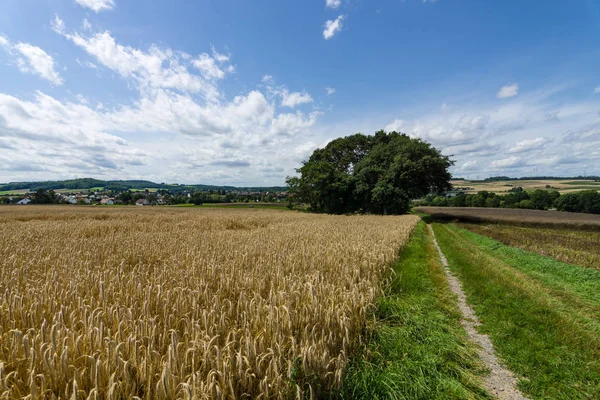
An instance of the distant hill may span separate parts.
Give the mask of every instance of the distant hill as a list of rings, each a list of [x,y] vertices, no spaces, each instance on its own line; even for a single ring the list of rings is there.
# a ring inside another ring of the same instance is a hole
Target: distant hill
[[[0,184],[0,191],[19,190],[36,190],[41,188],[49,190],[66,189],[81,190],[85,189],[102,188],[105,190],[112,190],[119,191],[131,189],[141,190],[146,189],[166,189],[170,191],[177,192],[187,190],[201,190],[206,191],[210,190],[243,191],[268,191],[279,192],[287,190],[285,186],[262,187],[246,187],[224,186],[196,184],[191,185],[158,183],[144,180],[101,180],[90,178],[81,178],[77,179],[53,181],[19,182],[12,182],[4,184]]]

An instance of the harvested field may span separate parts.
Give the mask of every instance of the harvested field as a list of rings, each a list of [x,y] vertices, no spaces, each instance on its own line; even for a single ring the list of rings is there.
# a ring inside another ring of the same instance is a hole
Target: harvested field
[[[561,194],[591,189],[600,190],[600,182],[596,182],[592,180],[555,179],[540,180],[517,180],[495,181],[480,181],[454,180],[450,182],[456,187],[470,187],[473,189],[472,193],[476,193],[483,191],[494,192],[498,194],[504,194],[514,187],[521,187],[525,190],[529,191],[538,190],[558,190]]]
[[[376,298],[381,294],[386,275],[418,220],[417,216],[326,216],[283,211],[185,208],[0,207],[0,398],[132,398],[155,399],[178,398],[322,398],[340,387],[349,357],[363,344],[366,324]]]
[[[505,223],[526,226],[567,226],[572,229],[595,230],[600,230],[600,215],[551,211],[516,209],[488,208],[454,207],[415,207],[414,210],[418,212],[428,214],[434,218],[438,219],[459,220],[463,222],[474,222]]]
[[[520,227],[511,225],[493,224],[475,224],[463,223],[459,226],[474,232],[497,240],[507,245],[516,247],[548,256],[567,263],[576,264],[591,268],[600,269],[600,232],[588,232],[569,229]]]

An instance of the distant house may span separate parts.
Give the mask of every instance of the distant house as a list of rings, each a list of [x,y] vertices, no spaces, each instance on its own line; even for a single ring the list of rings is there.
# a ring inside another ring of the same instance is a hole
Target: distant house
[[[30,203],[31,201],[30,199],[26,198],[25,198],[21,200],[16,203],[17,204],[22,205],[26,205]]]
[[[136,200],[136,205],[139,206],[145,206],[150,205],[150,203],[147,199],[143,198]]]
[[[114,204],[114,200],[110,198],[105,198],[100,201],[101,206],[102,205],[112,205]]]

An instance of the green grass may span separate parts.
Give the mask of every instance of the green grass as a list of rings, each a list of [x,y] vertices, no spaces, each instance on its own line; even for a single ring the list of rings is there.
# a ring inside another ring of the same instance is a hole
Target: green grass
[[[410,241],[402,252],[399,260],[393,267],[395,273],[385,296],[379,300],[375,313],[370,340],[363,354],[353,360],[347,372],[341,398],[354,399],[471,399],[488,398],[485,392],[480,388],[478,375],[483,371],[460,323],[460,313],[457,309],[455,299],[449,290],[443,269],[424,224],[419,223]]]
[[[600,398],[600,272],[591,269],[563,263],[547,257],[506,246],[494,240],[462,229],[453,224],[434,224],[436,235],[453,271],[458,274],[470,302],[482,322],[481,330],[489,335],[500,356],[504,359],[510,369],[522,377],[519,383],[521,390],[531,398],[556,399],[585,399]]]
[[[0,191],[0,195],[20,195],[29,193],[29,189],[22,189],[20,190],[12,190]]]

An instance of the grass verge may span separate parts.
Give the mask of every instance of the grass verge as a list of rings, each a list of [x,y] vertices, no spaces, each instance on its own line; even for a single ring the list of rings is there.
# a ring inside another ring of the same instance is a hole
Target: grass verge
[[[354,399],[473,399],[488,398],[480,386],[478,375],[484,372],[470,343],[460,323],[460,313],[456,306],[456,301],[449,289],[443,269],[423,222],[416,227],[410,241],[402,252],[399,260],[394,266],[394,277],[389,286],[386,295],[379,300],[374,317],[373,333],[363,354],[352,362],[347,371],[341,398]]]
[[[510,369],[523,377],[519,383],[521,390],[531,398],[558,399],[583,399],[600,398],[600,291],[600,276],[597,271],[559,262],[553,259],[506,246],[494,240],[462,229],[453,224],[434,224],[437,239],[453,270],[460,278],[469,301],[482,321],[481,330],[490,335],[493,344]]]

